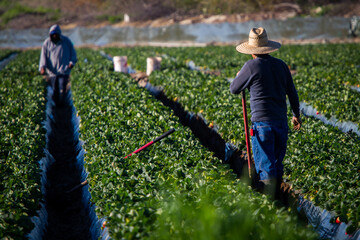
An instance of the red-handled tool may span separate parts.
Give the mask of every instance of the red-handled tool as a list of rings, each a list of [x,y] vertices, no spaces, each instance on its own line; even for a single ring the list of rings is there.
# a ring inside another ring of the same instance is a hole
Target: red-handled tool
[[[245,91],[246,90],[242,91],[242,101],[243,111],[244,123],[245,129],[246,145],[247,149],[248,163],[249,176],[251,179],[251,155],[250,140],[249,135],[248,122],[247,115],[246,102]]]
[[[165,133],[158,137],[141,147],[125,157],[124,157],[125,159],[134,154],[136,154],[141,151],[145,149],[151,145],[157,142],[166,137],[175,131],[175,129],[173,128],[171,129]]]
[[[149,146],[157,142],[166,137],[175,131],[175,129],[173,128],[168,131],[160,136],[156,138],[150,142],[136,150],[132,153],[125,157],[126,158],[143,150]],[[88,182],[87,180],[77,185],[65,193],[70,193],[76,190],[77,189],[81,188],[89,183]]]

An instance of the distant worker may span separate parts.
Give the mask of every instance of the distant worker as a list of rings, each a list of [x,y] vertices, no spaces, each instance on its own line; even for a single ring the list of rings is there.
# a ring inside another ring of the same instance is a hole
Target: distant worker
[[[69,38],[61,34],[61,28],[57,25],[52,25],[49,31],[49,37],[43,42],[40,58],[39,68],[41,76],[47,73],[49,77],[49,84],[55,89],[59,88],[60,92],[65,91],[69,82],[69,77],[71,70],[77,62],[76,52],[72,43]]]
[[[351,37],[356,37],[360,36],[360,16],[353,16],[350,20],[349,25],[348,36]]]
[[[251,54],[253,59],[246,62],[230,85],[230,92],[237,95],[246,89],[250,90],[250,101],[252,128],[251,135],[251,139],[256,171],[259,175],[262,186],[275,186],[279,187],[282,181],[283,171],[283,161],[286,151],[288,135],[287,110],[286,96],[287,94],[293,114],[292,121],[295,130],[299,130],[302,123],[300,118],[299,101],[298,95],[288,66],[281,60],[270,56],[269,53],[276,51],[281,47],[280,43],[268,40],[267,34],[264,28],[252,28],[249,34],[249,40],[237,46],[236,50],[241,53],[247,54]]]

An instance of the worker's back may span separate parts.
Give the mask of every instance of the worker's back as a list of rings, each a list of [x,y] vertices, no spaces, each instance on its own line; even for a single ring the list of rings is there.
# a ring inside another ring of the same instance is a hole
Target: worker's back
[[[285,63],[281,60],[267,54],[265,55],[259,55],[255,58],[245,63],[240,73],[234,81],[234,88],[236,88],[236,81],[245,83],[241,88],[248,88],[250,92],[251,120],[256,121],[285,120],[287,119],[287,114],[286,95],[288,94],[290,98],[297,98],[297,96],[290,72]]]

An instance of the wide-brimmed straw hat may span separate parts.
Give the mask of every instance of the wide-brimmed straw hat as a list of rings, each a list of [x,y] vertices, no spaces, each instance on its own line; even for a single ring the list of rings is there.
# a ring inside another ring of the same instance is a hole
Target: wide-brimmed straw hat
[[[265,29],[261,27],[259,28],[252,28],[250,31],[249,36],[249,40],[246,42],[242,43],[236,47],[236,50],[241,53],[248,54],[265,54],[273,52],[278,50],[281,46],[281,44],[277,42],[268,40],[268,37]]]

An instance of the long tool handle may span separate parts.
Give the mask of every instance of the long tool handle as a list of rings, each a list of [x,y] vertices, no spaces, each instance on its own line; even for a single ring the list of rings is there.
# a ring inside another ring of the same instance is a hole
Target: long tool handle
[[[153,142],[155,143],[166,137],[175,131],[175,129],[173,128],[171,129],[160,136],[154,139]]]
[[[88,184],[88,182],[86,179],[85,181],[77,185],[65,193],[70,193],[76,190],[77,189],[82,187]]]
[[[243,113],[244,121],[245,131],[246,143],[248,159],[248,164],[249,176],[251,179],[251,155],[250,140],[249,136],[248,121],[247,117],[246,100],[245,91],[246,90],[242,91],[242,99]]]
[[[125,159],[134,154],[136,154],[141,151],[155,143],[166,137],[175,131],[175,129],[173,128],[171,129],[165,133],[158,137],[141,147],[125,157],[124,157]]]

